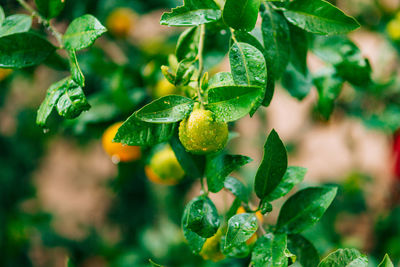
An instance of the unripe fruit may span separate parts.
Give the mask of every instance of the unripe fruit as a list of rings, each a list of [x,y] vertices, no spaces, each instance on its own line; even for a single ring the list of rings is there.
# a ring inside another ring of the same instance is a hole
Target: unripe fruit
[[[130,146],[124,145],[120,143],[112,142],[112,141],[116,134],[119,128],[122,124],[122,121],[114,124],[107,128],[102,137],[102,144],[103,148],[107,154],[111,157],[114,163],[123,162],[133,161],[139,159],[141,155],[140,147],[136,146]]]
[[[177,88],[172,84],[169,82],[168,82],[165,78],[159,81],[158,81],[154,88],[152,92],[153,97],[156,99],[164,96],[173,94],[177,94],[178,92]]]
[[[181,122],[179,128],[179,139],[187,151],[196,154],[205,154],[220,151],[225,147],[228,140],[228,127],[226,123],[220,122],[216,122],[211,111],[198,108],[196,109],[190,114],[190,116]]]
[[[172,149],[167,145],[165,148],[155,153],[151,159],[149,165],[145,166],[145,172],[148,178],[153,182],[158,184],[167,185],[174,185],[178,183],[185,175],[184,171],[178,161]]]
[[[388,34],[392,40],[399,41],[400,39],[400,19],[395,19],[391,21],[390,21],[387,25],[386,29]]]
[[[130,33],[134,27],[135,22],[137,16],[135,12],[129,8],[118,8],[114,10],[113,10],[108,17],[106,23],[108,29],[109,29],[110,33],[118,37],[127,37]]]
[[[249,245],[254,244],[257,240],[257,235],[258,234],[254,233],[251,238],[246,241],[246,244]],[[255,214],[259,222],[260,223],[262,224],[264,220],[263,216],[260,211],[257,211]],[[246,211],[242,206],[240,207],[239,207],[236,213],[237,214],[247,213],[246,212]]]

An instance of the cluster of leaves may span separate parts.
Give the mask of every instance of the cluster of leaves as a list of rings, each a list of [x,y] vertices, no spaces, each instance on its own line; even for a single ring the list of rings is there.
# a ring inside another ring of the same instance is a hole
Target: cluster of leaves
[[[42,0],[35,0],[37,11],[30,7],[24,0],[18,1],[31,15],[18,14],[5,17],[2,9],[0,9],[0,67],[7,68],[19,69],[38,65],[42,63],[46,63],[57,68],[63,69],[68,65],[63,57],[58,54],[56,50],[65,50],[68,57],[70,76],[62,80],[51,85],[43,102],[38,111],[37,118],[37,124],[45,128],[47,121],[53,110],[57,110],[58,114],[64,118],[71,119],[76,117],[90,108],[89,104],[83,91],[85,84],[85,79],[77,60],[76,52],[89,47],[106,31],[105,27],[93,16],[88,14],[75,19],[71,23],[64,34],[59,33],[50,23],[50,20],[60,14],[66,2],[57,0],[46,1]],[[57,45],[53,45],[46,36],[31,29],[32,22],[32,18],[36,18],[55,38]]]

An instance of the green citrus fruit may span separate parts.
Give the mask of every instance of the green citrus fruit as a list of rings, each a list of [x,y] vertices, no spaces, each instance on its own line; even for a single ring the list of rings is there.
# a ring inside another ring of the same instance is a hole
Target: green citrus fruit
[[[169,185],[174,185],[178,183],[185,175],[184,171],[178,161],[172,149],[167,145],[165,148],[155,153],[151,159],[150,164],[145,167],[146,174],[150,181],[158,184]]]
[[[220,151],[225,147],[228,139],[228,127],[226,123],[220,122],[216,122],[211,111],[202,109],[195,109],[190,115],[189,117],[181,122],[179,128],[179,138],[186,150],[195,154],[205,154]]]

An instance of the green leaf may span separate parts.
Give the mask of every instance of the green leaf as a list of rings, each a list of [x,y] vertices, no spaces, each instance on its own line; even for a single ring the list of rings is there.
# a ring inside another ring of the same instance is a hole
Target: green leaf
[[[189,59],[194,60],[196,57],[198,53],[198,48],[200,33],[199,27],[192,27],[183,32],[180,36],[177,43],[176,52],[176,56],[178,61],[181,61],[185,59]]]
[[[190,248],[194,254],[199,254],[202,249],[203,246],[207,239],[198,235],[195,233],[186,228],[182,222],[182,227],[183,233],[185,237],[188,242]],[[185,217],[181,218],[184,219],[184,218]]]
[[[235,121],[245,116],[251,112],[258,103],[260,95],[263,93],[263,89],[257,86],[221,86],[219,87],[215,87],[208,90],[208,100],[207,109],[211,110],[214,114],[217,121],[228,122]]]
[[[200,196],[195,198],[186,205],[183,215],[182,223],[186,228],[204,238],[208,238],[214,235],[217,231],[220,225],[220,219],[216,208],[213,202],[209,198],[204,196]]]
[[[339,249],[330,254],[325,258],[321,261],[318,267],[367,267],[368,265],[368,261],[367,257],[363,255],[358,251],[355,249]]]
[[[270,7],[266,4],[266,8],[262,15],[262,25],[261,27],[264,45],[265,49],[264,54],[267,64],[269,73],[271,73],[275,79],[279,79],[284,71],[289,61],[290,57],[290,37],[289,28],[285,18]]]
[[[321,0],[296,0],[291,2],[287,5],[287,9],[283,12],[288,21],[301,28],[312,33],[321,34],[342,34],[347,33],[360,27],[359,23],[353,18],[346,15],[339,9],[328,2]]]
[[[208,83],[208,90],[212,89],[212,88],[228,86],[233,86],[235,85],[232,74],[229,72],[220,72],[211,77]]]
[[[260,50],[253,46],[249,44],[245,43],[235,42],[230,49],[229,56],[232,74],[235,84],[240,85],[253,85],[263,87],[265,87],[267,74],[266,65],[263,55]]]
[[[107,31],[105,27],[92,15],[87,14],[75,19],[74,19],[68,27],[63,37],[63,42],[66,49],[71,50],[80,50],[91,46],[95,41],[98,38]]]
[[[228,155],[221,153],[217,154],[212,154],[207,156],[207,160],[205,174],[207,178],[207,182],[208,188],[211,192],[216,193],[222,189],[224,185],[225,179],[229,174],[238,169],[242,166],[252,161],[249,157],[244,156],[240,155]]]
[[[223,10],[223,19],[226,24],[230,27],[236,30],[241,30],[249,32],[254,29],[256,23],[261,2],[260,0],[226,0]]]
[[[296,263],[299,263],[301,267],[314,267],[318,265],[320,260],[319,255],[316,249],[312,243],[301,235],[295,234],[297,235],[289,235],[288,238],[288,247],[289,251],[296,255]]]
[[[272,100],[275,89],[275,79],[270,71],[268,74],[267,81],[267,83],[264,98],[262,104],[263,106],[268,107],[270,104]]]
[[[251,262],[252,266],[257,267],[288,267],[288,260],[285,254],[285,252],[287,245],[287,238],[286,234],[276,234],[268,233],[258,239],[256,243],[252,253]]]
[[[32,22],[32,17],[22,14],[15,14],[17,15],[12,15],[4,19],[1,25],[0,30],[0,37],[18,33],[27,32],[31,28]]]
[[[343,84],[343,80],[339,77],[337,75],[334,71],[328,70],[329,71],[324,71],[318,74],[314,79],[314,84],[317,89],[319,97],[317,106],[319,111],[323,116],[324,118],[328,120],[334,108],[335,101],[339,96],[342,89]]]
[[[291,47],[292,51],[290,55],[291,55],[291,62],[296,69],[305,76],[308,72],[307,64],[308,42],[309,44],[308,39],[307,33],[303,30],[291,24],[289,24],[290,37],[291,43]]]
[[[146,122],[155,123],[171,123],[180,121],[187,117],[193,109],[194,101],[189,98],[181,96],[175,95],[167,95],[169,96],[162,97],[148,104],[136,112],[136,116],[141,120]]]
[[[47,59],[55,50],[55,47],[52,45],[45,39],[35,34],[28,32],[24,33],[20,33],[4,36],[0,40],[0,67],[5,68],[21,68],[33,66],[41,63]]]
[[[258,228],[257,219],[254,214],[245,213],[235,215],[229,219],[227,232],[225,238],[224,249],[228,249],[236,246],[246,241],[256,232]]]
[[[138,119],[134,112],[122,125],[119,129],[113,141],[132,146],[150,146],[164,142],[168,141],[174,133],[176,127],[176,123],[161,124],[157,124],[144,122]]]
[[[58,16],[63,9],[65,5],[66,0],[35,0],[35,3],[40,14],[49,19],[54,18],[54,17]]]
[[[233,193],[233,195],[234,195],[242,201],[245,202],[249,201],[248,200],[248,195],[247,190],[245,186],[242,182],[237,179],[233,177],[227,177],[224,182],[224,187]]]
[[[47,120],[55,106],[56,106],[57,102],[61,96],[65,92],[68,87],[70,78],[66,78],[64,79],[51,85],[47,91],[46,97],[40,106],[37,113],[36,123],[40,126],[44,127],[45,125],[46,127]]]
[[[193,75],[194,75],[196,69],[195,68],[193,64],[196,62],[191,59],[185,59],[180,62],[179,62],[176,73],[174,83],[175,86],[185,86],[189,84]]]
[[[173,135],[169,142],[180,164],[184,170],[186,175],[191,176],[189,177],[197,178],[204,177],[205,161],[205,157],[200,155],[195,155],[191,153],[187,152],[176,135]]]
[[[82,89],[82,88],[71,79],[68,82],[68,86],[66,90],[63,94],[59,99],[57,103],[56,109],[57,109],[59,115],[68,119],[72,119],[77,117],[84,111],[89,110],[90,106]]]
[[[256,100],[256,102],[250,112],[250,116],[252,116],[261,104],[264,98],[266,86],[267,72],[266,63],[262,53],[255,47],[249,44],[245,43],[235,42],[230,49],[229,56],[232,74],[235,84],[239,85],[258,86],[262,89]]]
[[[314,42],[313,52],[319,57],[325,61],[334,65],[339,76],[357,86],[367,86],[371,81],[371,67],[369,61],[365,58],[363,56],[359,48],[345,36],[332,36],[327,38],[317,38]]]
[[[385,254],[385,256],[381,263],[377,266],[380,267],[394,267],[394,266],[388,254]]]
[[[306,168],[293,166],[289,166],[286,171],[286,172],[278,186],[275,189],[275,190],[270,193],[266,198],[268,201],[272,201],[284,196],[290,192],[294,186],[298,184],[303,180],[307,170]]]
[[[328,207],[329,207],[336,195],[337,189],[336,187],[330,187],[326,186],[324,187],[312,187],[301,190],[289,198],[283,205],[280,211],[276,228],[277,232],[298,233],[315,224],[322,216]]]
[[[161,18],[160,23],[161,25],[176,26],[196,26],[213,22],[218,21],[221,17],[221,12],[216,4],[213,0],[204,0],[200,1],[194,0],[184,0],[184,5],[173,9],[168,13],[164,13]]]
[[[228,257],[233,258],[244,258],[248,257],[251,251],[251,247],[244,242],[239,243],[234,246],[226,247],[223,246],[223,244],[225,244],[226,237],[225,236],[221,238],[221,249],[222,253]]]
[[[313,85],[313,81],[311,75],[310,75],[307,70],[306,74],[301,73],[292,63],[290,64],[289,64],[286,70],[283,75],[281,82],[283,87],[294,97],[300,100],[304,99],[309,93]]]
[[[266,142],[264,146],[264,154],[263,159],[259,167],[255,178],[255,182],[254,186],[257,196],[261,199],[266,197],[273,192],[280,183],[286,171],[287,167],[287,153],[284,145],[275,130],[272,130],[268,137]]]
[[[86,86],[85,85],[85,78],[81,70],[81,69],[77,60],[76,53],[75,51],[69,51],[70,69],[72,78],[76,83],[82,87]]]
[[[234,30],[233,35],[238,43],[246,43],[258,49],[259,51],[264,52],[264,48],[262,44],[260,43],[256,37],[247,32],[241,31],[235,31]],[[230,46],[234,45],[233,44],[232,42]],[[234,39],[231,39],[231,43],[233,40]]]

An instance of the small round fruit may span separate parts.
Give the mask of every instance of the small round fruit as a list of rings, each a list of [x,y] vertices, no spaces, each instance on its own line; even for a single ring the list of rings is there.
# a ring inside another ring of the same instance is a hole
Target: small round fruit
[[[225,147],[228,140],[228,127],[226,123],[220,122],[216,122],[211,111],[198,108],[194,110],[190,115],[190,116],[181,122],[179,128],[179,139],[187,151],[196,154],[205,154],[220,151]]]
[[[247,245],[251,245],[255,243],[257,240],[257,235],[258,234],[254,233],[251,238],[246,241],[246,242]],[[257,211],[255,214],[259,222],[260,223],[262,224],[264,220],[263,216],[260,211]],[[239,207],[236,213],[237,214],[247,213],[246,212],[246,211],[242,206],[240,207]]]
[[[156,99],[164,96],[173,94],[177,94],[178,92],[177,88],[166,79],[164,77],[162,80],[158,81],[154,88],[152,92],[153,97]]]
[[[220,249],[220,245],[221,239],[223,234],[220,228],[215,235],[207,239],[202,248],[202,249],[199,254],[201,255],[204,260],[210,260],[214,262],[217,262],[222,260],[225,259],[225,255],[223,255]]]
[[[106,24],[111,34],[118,37],[127,37],[130,33],[134,27],[135,22],[137,17],[137,15],[132,9],[128,8],[117,8],[111,12],[107,19]]]
[[[400,20],[395,19],[391,21],[387,24],[386,30],[388,34],[392,40],[399,41],[400,39]]]
[[[145,166],[145,172],[149,180],[157,184],[168,185],[174,185],[178,183],[185,175],[184,171],[178,161],[172,149],[168,145],[166,147],[159,151],[154,154],[150,161],[149,165]]]
[[[124,145],[120,143],[112,142],[112,141],[116,134],[119,128],[122,124],[122,121],[114,124],[107,128],[102,137],[102,146],[105,151],[112,159],[114,163],[133,161],[139,159],[141,155],[141,151],[139,146],[130,146]]]

